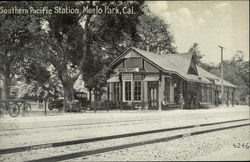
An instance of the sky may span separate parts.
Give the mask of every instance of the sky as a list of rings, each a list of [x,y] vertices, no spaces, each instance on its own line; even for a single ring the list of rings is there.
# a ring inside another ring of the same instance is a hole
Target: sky
[[[187,52],[195,42],[199,44],[199,49],[204,56],[201,61],[212,64],[219,64],[221,57],[221,51],[218,45],[225,47],[223,54],[224,60],[228,60],[233,57],[237,50],[243,51],[244,57],[245,60],[249,60],[249,1],[146,1],[152,13],[170,25],[170,30],[173,34],[175,39],[175,44],[179,53]]]

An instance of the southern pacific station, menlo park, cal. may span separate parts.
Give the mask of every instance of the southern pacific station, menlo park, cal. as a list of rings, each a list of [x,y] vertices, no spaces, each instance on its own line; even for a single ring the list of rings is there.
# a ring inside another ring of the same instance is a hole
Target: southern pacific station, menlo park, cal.
[[[208,72],[196,64],[193,54],[189,53],[177,54],[163,54],[151,52],[132,47],[127,50],[112,62],[109,66],[115,73],[107,80],[108,84],[108,100],[117,103],[127,106],[131,106],[142,109],[155,110],[161,110],[173,107],[178,107],[180,94],[182,94],[184,98],[184,108],[196,108],[207,105],[219,105],[222,101],[228,105],[231,104],[234,106],[234,98],[236,86],[224,80],[223,79],[224,91],[223,99],[220,98],[221,94],[221,78],[214,75]]]

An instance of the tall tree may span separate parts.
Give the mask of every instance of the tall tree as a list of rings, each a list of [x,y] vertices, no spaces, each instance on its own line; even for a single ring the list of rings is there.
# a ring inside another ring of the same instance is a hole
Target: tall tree
[[[2,98],[5,99],[9,98],[10,90],[11,85],[12,87],[12,80],[15,75],[19,70],[22,65],[27,49],[29,49],[29,44],[32,40],[31,30],[33,30],[32,23],[32,15],[16,14],[0,14],[0,51],[0,74],[3,78],[3,91]],[[27,8],[27,2],[1,2],[1,6],[7,8],[13,6],[18,6],[22,8]]]
[[[149,13],[149,14],[144,13],[144,14],[139,17],[139,21],[137,25],[137,32],[139,36],[139,40],[135,43],[137,47],[146,50],[148,45],[149,51],[154,52],[160,52],[163,54],[172,54],[176,53],[176,48],[174,45],[174,38],[170,31],[169,30],[169,24],[163,22],[163,21]]]
[[[42,30],[38,33],[34,33],[38,39],[34,44],[34,50],[37,54],[36,56],[41,59],[46,61],[52,64],[58,74],[58,76],[63,86],[64,92],[64,110],[66,107],[70,110],[72,110],[74,103],[74,90],[73,86],[75,82],[78,78],[82,71],[85,60],[86,53],[90,52],[89,51],[89,25],[91,20],[92,14],[81,15],[80,13],[71,14],[73,13],[66,13],[64,14],[48,14],[38,15],[37,18],[41,23],[37,24]],[[37,8],[46,6],[52,9],[59,6],[62,8],[78,8],[83,7],[77,5],[75,1],[68,1],[63,3],[59,2],[43,2],[34,2],[33,5]],[[87,2],[83,5],[91,5],[91,3]],[[84,22],[84,26],[80,24]]]

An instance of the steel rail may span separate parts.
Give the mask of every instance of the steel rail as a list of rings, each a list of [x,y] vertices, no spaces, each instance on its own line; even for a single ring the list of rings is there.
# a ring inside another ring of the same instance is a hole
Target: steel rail
[[[32,160],[26,161],[29,162],[52,162],[66,160],[82,157],[92,155],[94,155],[107,152],[119,150],[133,147],[145,145],[158,143],[163,142],[171,141],[172,140],[181,138],[189,136],[193,136],[208,133],[218,131],[235,128],[250,125],[250,123],[246,123],[248,124],[243,124],[230,126],[212,129],[205,130],[192,132],[187,134],[181,134],[168,137],[155,139],[151,140],[133,143],[120,145],[116,146],[106,147],[104,148],[87,151],[83,151],[72,153],[54,156],[43,158]]]
[[[83,125],[81,126],[92,125],[97,125],[110,124],[123,123],[138,122],[149,121],[154,120],[152,121],[157,120],[162,120],[165,118],[152,119],[148,118],[150,119],[142,119],[140,120],[136,119],[132,120],[116,121],[99,122],[86,123],[78,124],[69,124],[61,125],[57,125],[46,127],[44,126],[32,128],[28,127],[20,128],[14,129],[16,128],[10,129],[4,129],[0,131],[9,131],[24,130],[36,129],[40,129],[53,128],[64,127],[69,126],[67,127],[74,126],[79,126]]]
[[[16,128],[4,129],[0,130],[1,132],[5,131],[9,131],[24,130],[30,130],[41,129],[54,128],[67,127],[80,126],[97,125],[110,124],[125,123],[136,122],[140,123],[138,122],[149,121],[158,121],[166,119],[167,118],[148,118],[146,119],[136,119],[120,121],[115,121],[99,122],[82,123],[80,124],[71,124],[57,125],[47,126],[43,126],[32,128],[32,127]]]
[[[227,123],[237,122],[242,121],[249,120],[249,118],[245,119],[242,119],[226,121],[219,122],[209,123],[200,124],[192,125],[177,127],[160,129],[145,131],[137,132],[122,134],[108,136],[89,138],[81,139],[77,140],[65,141],[59,142],[49,143],[34,145],[18,147],[2,149],[0,149],[0,155],[3,154],[15,153],[20,152],[28,151],[33,150],[48,148],[65,146],[69,145],[73,145],[77,144],[94,142],[107,140],[114,139],[129,137],[134,136],[150,134],[164,132],[172,131],[177,130],[186,129],[190,128],[207,126],[214,125],[222,124]]]

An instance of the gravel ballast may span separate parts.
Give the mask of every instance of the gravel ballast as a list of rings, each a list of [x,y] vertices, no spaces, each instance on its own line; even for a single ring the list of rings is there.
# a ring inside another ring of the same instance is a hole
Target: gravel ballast
[[[234,151],[234,154],[242,155],[249,157],[242,157],[239,160],[250,160],[250,149],[242,148],[234,148],[233,143],[246,143],[250,144],[250,130],[248,125],[244,127],[210,133],[205,134],[201,135],[187,137],[166,142],[141,146],[122,150],[115,151],[107,153],[80,158],[68,160],[69,161],[124,161],[172,161],[203,160],[207,161],[214,160],[238,160],[237,157],[234,159],[227,159],[227,157],[230,152],[224,152],[223,149],[230,147],[229,149]],[[222,154],[216,157],[209,155],[221,150]],[[245,153],[248,152],[248,154]]]
[[[227,133],[222,133],[225,131],[220,131],[214,135],[213,133],[209,133],[210,135],[208,138],[204,135],[200,135],[188,137],[183,138],[167,142],[142,146],[121,150],[80,158],[74,159],[76,161],[84,159],[91,161],[102,160],[106,161],[109,160],[115,161],[138,160],[145,160],[144,158],[145,156],[151,160],[162,160],[166,157],[163,151],[170,152],[171,155],[175,154],[178,158],[174,160],[179,160],[183,159],[186,160],[195,156],[191,155],[203,155],[211,150],[213,151],[214,147],[219,147],[228,144],[227,140],[228,140],[235,136],[234,134],[230,135]],[[141,136],[131,137],[119,139],[103,141],[92,143],[88,143],[62,147],[37,150],[33,150],[28,152],[8,154],[6,155],[2,155],[3,161],[29,160],[70,153],[97,149],[105,147],[116,146],[118,145],[155,139],[167,137],[188,132],[197,131],[215,128],[215,126],[204,127],[196,128],[187,131],[183,130],[173,131],[165,133],[159,133]],[[249,135],[249,128],[247,132],[241,131],[250,127],[244,127],[231,129],[226,131],[232,132],[233,130],[237,131],[240,130],[239,133],[241,136],[237,139],[241,139],[242,134],[246,136],[245,134]],[[184,154],[187,153],[184,159],[184,155],[177,153],[183,149]],[[223,124],[219,127],[228,126],[228,124]],[[194,148],[198,150],[191,150]],[[240,122],[239,124],[244,122]],[[220,133],[222,136],[220,137]]]
[[[156,112],[157,111],[133,112],[119,112],[83,114],[66,114],[59,116],[37,117],[9,118],[5,117],[1,119],[0,144],[0,149],[21,146],[26,146],[34,144],[42,144],[50,142],[73,140],[86,138],[97,137],[150,130],[165,128],[171,128],[180,126],[195,125],[224,121],[249,118],[249,108],[243,107],[231,107],[227,108],[223,108],[204,110],[179,110]],[[68,161],[133,161],[138,160],[143,161],[158,160],[209,160],[214,157],[219,156],[214,153],[220,153],[222,161],[226,155],[223,155],[223,150],[227,150],[232,155],[236,153],[240,154],[250,150],[233,148],[233,143],[246,143],[250,144],[249,139],[249,125],[243,127],[183,138],[165,142],[141,146],[125,149],[89,156],[67,160]],[[67,146],[55,148],[42,149],[23,152],[0,155],[0,161],[22,161],[42,158],[76,152],[96,149],[141,141],[172,136],[177,134],[186,133],[186,129],[174,131],[126,138]],[[190,131],[196,131],[215,127],[213,125],[208,127],[195,127]],[[249,120],[236,123],[230,123],[230,125],[249,122]],[[219,126],[225,126],[228,124],[223,124]],[[247,152],[242,156],[246,157]],[[232,156],[232,158],[237,158],[237,156]]]

